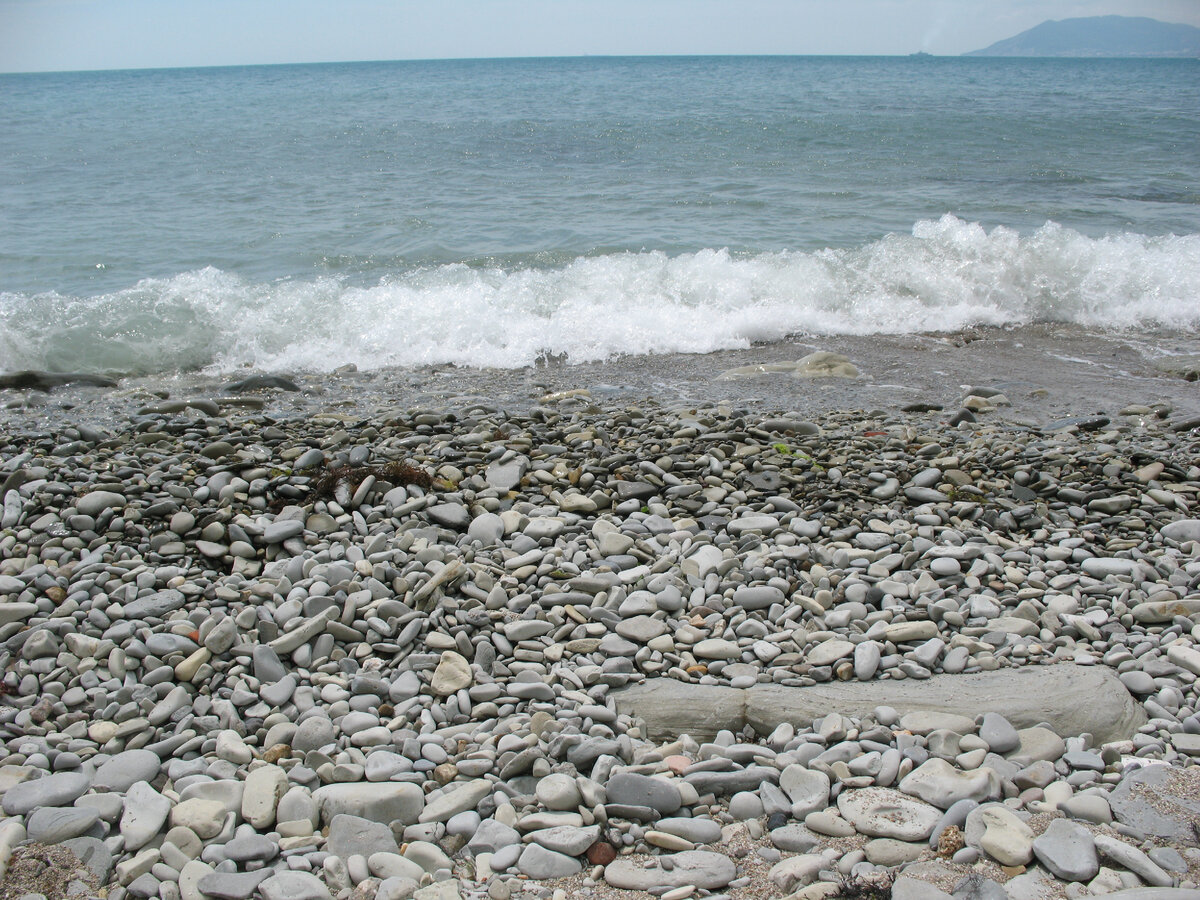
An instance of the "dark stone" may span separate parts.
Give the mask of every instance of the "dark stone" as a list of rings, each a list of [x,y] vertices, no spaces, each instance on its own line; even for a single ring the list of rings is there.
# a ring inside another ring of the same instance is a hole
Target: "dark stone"
[[[274,389],[292,392],[298,392],[302,389],[293,381],[285,377],[272,375],[254,375],[242,380],[225,385],[223,390],[228,393],[240,393],[257,390]]]
[[[590,864],[603,866],[613,861],[616,857],[616,852],[612,845],[604,841],[596,841],[585,853]]]
[[[109,378],[81,373],[51,373],[35,371],[23,371],[6,375],[0,375],[0,389],[30,389],[49,392],[54,388],[72,383],[100,387],[117,387],[117,382]]]

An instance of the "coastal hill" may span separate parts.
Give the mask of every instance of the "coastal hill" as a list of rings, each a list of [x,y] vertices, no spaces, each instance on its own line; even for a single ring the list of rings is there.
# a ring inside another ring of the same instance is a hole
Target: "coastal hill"
[[[1200,57],[1200,28],[1184,24],[1171,24],[1149,18],[1110,15],[1105,16],[1050,20],[1013,37],[997,42],[986,48],[969,52],[966,56],[1042,57],[1104,57],[1179,58]]]

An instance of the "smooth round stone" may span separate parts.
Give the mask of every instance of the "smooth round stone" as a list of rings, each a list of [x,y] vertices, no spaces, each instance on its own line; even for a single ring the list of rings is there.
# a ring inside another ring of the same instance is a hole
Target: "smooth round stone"
[[[29,840],[46,844],[56,844],[85,835],[96,825],[100,818],[97,810],[85,808],[57,807],[42,807],[35,810],[26,817],[25,827]]]
[[[856,678],[861,681],[870,681],[878,671],[882,657],[881,647],[876,641],[864,641],[854,646],[854,670]]]
[[[1096,876],[1099,870],[1099,862],[1091,832],[1083,826],[1065,819],[1054,819],[1044,832],[1033,840],[1032,849],[1038,860],[1058,878],[1067,881],[1088,881]]]
[[[979,737],[985,742],[992,751],[998,754],[1004,754],[1016,749],[1020,743],[1020,738],[1017,731],[1004,716],[993,712],[989,712],[984,714],[979,730]]]
[[[474,810],[468,810],[451,817],[446,823],[446,832],[450,835],[461,836],[469,841],[480,827],[482,820],[480,814]]]
[[[1114,820],[1108,800],[1103,796],[1089,792],[1082,792],[1058,803],[1058,808],[1068,817],[1098,824],[1109,824]]]
[[[867,861],[875,865],[893,867],[915,860],[923,854],[927,848],[923,843],[913,843],[887,838],[877,838],[866,843],[863,848]]]
[[[875,787],[842,791],[837,800],[837,807],[843,818],[850,822],[858,832],[874,837],[889,837],[904,841],[917,841],[927,839],[942,815],[937,808],[912,798],[894,789]]]
[[[675,835],[696,844],[705,844],[721,840],[721,829],[719,824],[711,819],[703,818],[670,817],[660,819],[654,823],[655,830]]]
[[[761,585],[757,586],[743,586],[735,589],[731,602],[749,611],[765,609],[776,603],[783,604],[785,600],[785,596],[782,590],[771,585]]]
[[[832,837],[848,837],[854,835],[856,830],[854,825],[841,816],[835,809],[825,809],[812,812],[805,816],[803,824],[811,832]]]
[[[160,831],[167,820],[172,806],[171,800],[155,791],[149,783],[142,781],[131,786],[126,794],[119,830],[124,839],[126,850],[134,851],[139,849],[152,840]]]
[[[931,560],[929,568],[931,573],[938,577],[949,577],[961,574],[961,563],[956,559],[949,557],[938,557]]]
[[[969,799],[979,802],[990,799],[998,799],[1001,792],[1001,780],[994,770],[986,767],[967,772],[960,771],[941,758],[930,759],[908,774],[899,784],[900,790],[941,809],[947,809],[960,800]]]
[[[620,772],[607,780],[605,787],[609,803],[649,807],[664,815],[672,814],[681,807],[682,801],[679,788],[666,779],[629,772]]]
[[[84,495],[76,501],[76,510],[81,515],[89,516],[94,518],[107,509],[122,509],[126,506],[127,500],[122,494],[110,491],[98,490]]]
[[[743,791],[732,795],[728,805],[728,813],[737,821],[745,821],[761,817],[764,813],[762,800],[757,794],[749,791]]]
[[[822,642],[806,651],[806,661],[815,666],[829,665],[855,653],[855,645],[851,642],[838,639],[831,639]]]
[[[677,835],[656,830],[648,830],[644,836],[644,840],[651,845],[672,852],[677,852],[694,849],[695,843]]]
[[[741,651],[737,643],[722,639],[710,638],[699,641],[692,649],[693,655],[699,659],[721,659],[725,660],[740,659]]]
[[[13,785],[7,789],[3,797],[2,806],[4,813],[10,816],[25,815],[37,807],[57,807],[69,805],[86,792],[91,785],[91,778],[86,772],[61,772]]]
[[[170,823],[172,827],[184,827],[190,829],[203,840],[210,840],[220,833],[226,814],[226,805],[220,801],[195,797],[176,804],[170,811]]]
[[[525,846],[516,862],[517,867],[521,874],[537,881],[568,877],[582,871],[582,864],[573,857],[547,849],[536,842]]]
[[[629,640],[641,643],[646,643],[668,632],[669,628],[666,623],[646,615],[641,615],[619,622],[616,627],[617,634]]]
[[[279,851],[279,847],[277,843],[264,836],[256,834],[240,834],[225,844],[225,853],[227,858],[238,863],[244,863],[250,861],[266,861],[277,855]]]
[[[276,808],[288,789],[287,773],[277,765],[265,765],[252,770],[246,777],[241,806],[242,817],[251,825],[258,829],[267,828],[276,821]]]
[[[967,828],[982,827],[982,833],[978,842],[980,848],[1003,866],[1023,866],[1032,859],[1034,834],[1031,829],[1006,807],[998,804],[990,804],[973,811],[968,817]]]
[[[802,818],[813,812],[824,809],[828,806],[831,784],[829,776],[823,772],[807,768],[796,763],[784,768],[780,774],[779,786],[793,803],[792,814],[797,818]]]
[[[291,871],[278,872],[258,884],[258,890],[264,900],[332,900],[332,896],[322,880],[317,876],[307,872]]]
[[[770,837],[773,846],[782,851],[796,853],[807,853],[820,843],[820,837],[804,825],[797,823],[790,823],[771,830]]]
[[[445,697],[469,686],[474,681],[469,662],[461,654],[451,650],[444,650],[433,674],[430,687],[435,695]]]
[[[536,799],[548,809],[564,811],[576,809],[582,802],[581,794],[574,779],[567,775],[559,773],[554,773],[540,779],[535,790]]]
[[[1131,693],[1147,695],[1155,693],[1158,689],[1153,677],[1141,670],[1131,670],[1117,675],[1122,683]]]
[[[93,787],[99,790],[105,790],[117,793],[125,793],[135,782],[152,782],[159,774],[162,764],[157,754],[145,749],[134,749],[118,753],[98,767],[93,778]]]
[[[726,855],[711,851],[694,850],[651,858],[648,863],[623,857],[616,859],[605,867],[604,879],[611,886],[630,890],[647,891],[659,887],[680,887],[688,885],[707,890],[716,890],[724,887],[737,877],[736,865]]]

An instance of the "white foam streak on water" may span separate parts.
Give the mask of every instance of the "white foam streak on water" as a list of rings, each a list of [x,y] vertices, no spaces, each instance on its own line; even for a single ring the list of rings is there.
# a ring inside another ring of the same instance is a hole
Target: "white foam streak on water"
[[[1191,330],[1200,324],[1200,235],[1153,238],[1129,233],[1093,239],[1050,223],[1028,236],[1003,228],[991,230],[949,216],[916,224],[911,235],[891,235],[860,248],[809,253],[783,252],[740,258],[718,249],[671,257],[659,252],[582,257],[561,268],[483,269],[452,265],[395,273],[366,288],[329,278],[253,283],[211,268],[141,283],[124,291],[95,297],[0,294],[0,369],[154,372],[202,368],[228,373],[245,365],[271,371],[327,371],[350,362],[363,369],[436,363],[504,367],[528,366],[541,353],[565,354],[570,362],[595,361],[617,355],[713,351],[799,334],[866,334],[956,330],[973,324],[1012,325],[1051,320],[1114,329],[1162,325]]]

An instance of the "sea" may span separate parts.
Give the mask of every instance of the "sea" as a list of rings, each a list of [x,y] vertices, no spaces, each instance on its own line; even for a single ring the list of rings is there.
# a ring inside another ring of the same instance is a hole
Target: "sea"
[[[0,75],[0,373],[27,369],[140,375],[257,371],[295,374],[440,365],[500,369],[735,350],[794,339],[933,334],[1060,324],[1098,333],[1195,337],[1200,329],[1200,61],[944,58],[650,57],[397,62]]]

